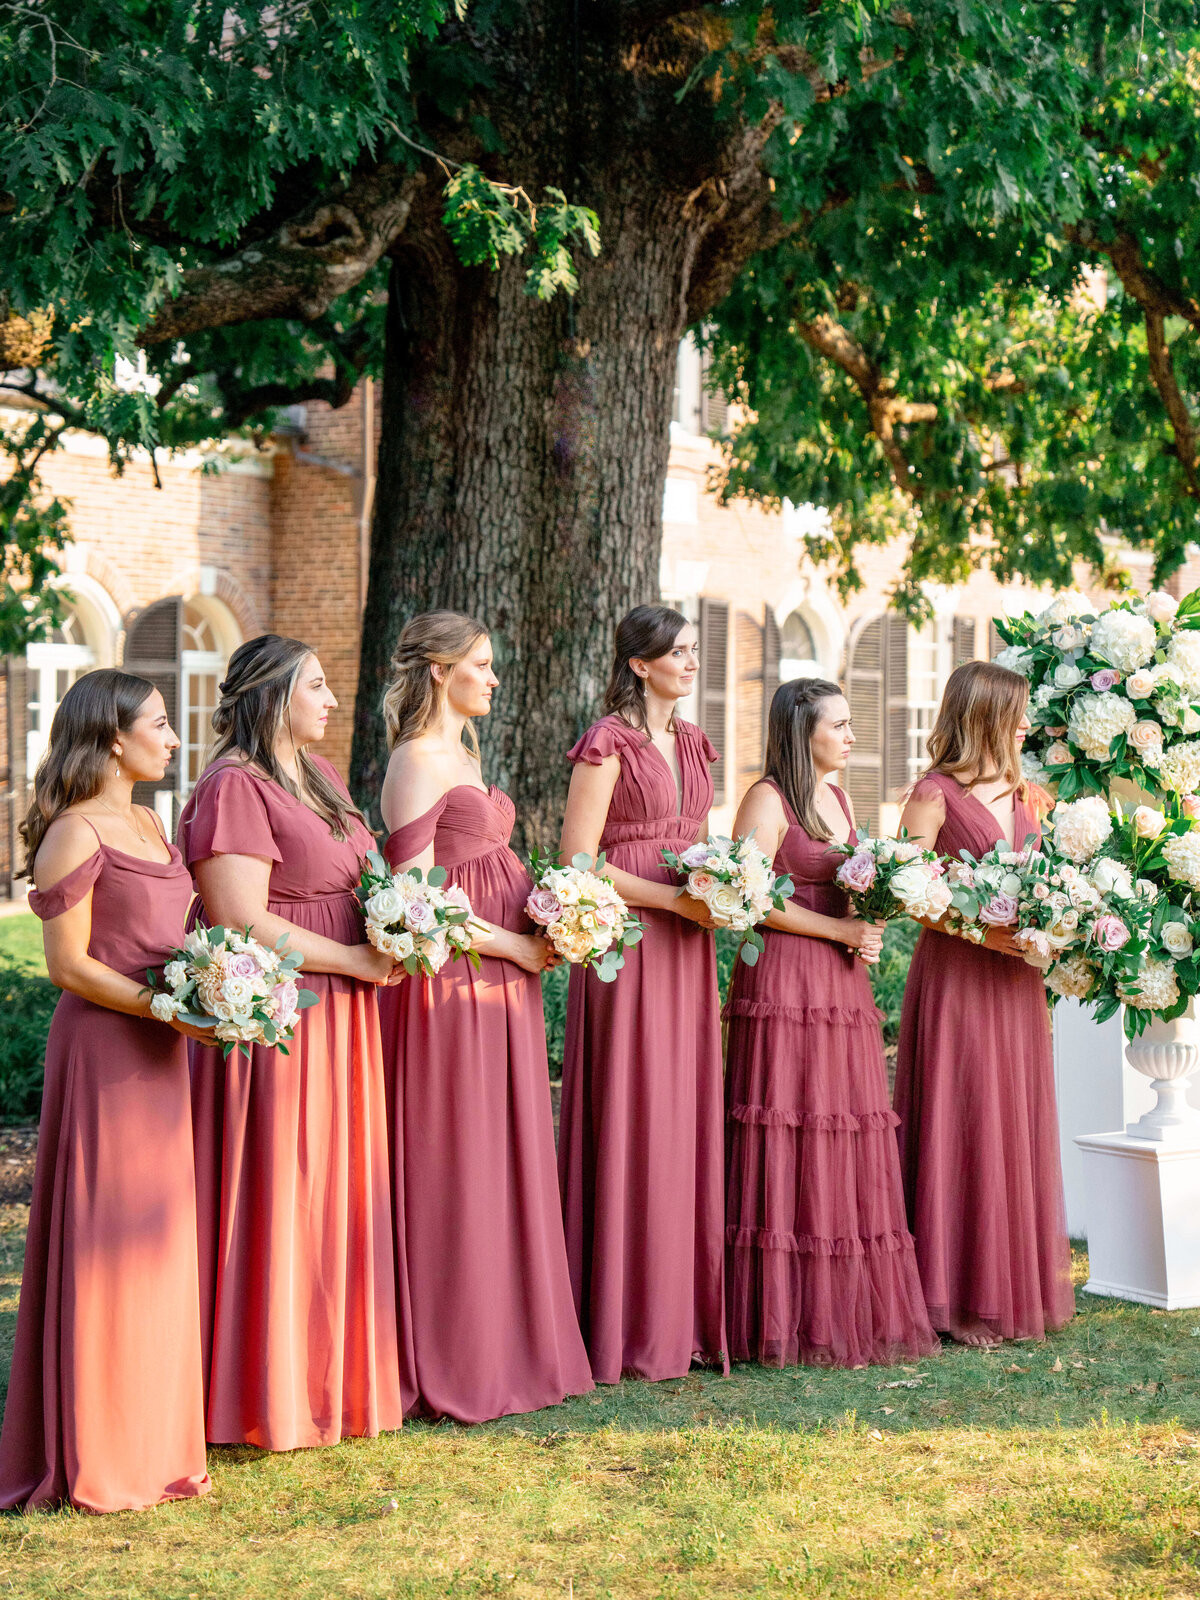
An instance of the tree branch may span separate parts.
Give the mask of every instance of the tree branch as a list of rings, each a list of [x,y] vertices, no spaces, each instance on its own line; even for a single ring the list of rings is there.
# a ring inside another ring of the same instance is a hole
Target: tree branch
[[[1105,255],[1112,263],[1126,291],[1146,310],[1154,310],[1161,314],[1181,317],[1200,331],[1200,303],[1172,289],[1151,269],[1143,263],[1139,242],[1128,229],[1118,228],[1111,239],[1104,239],[1094,223],[1086,220],[1069,226],[1064,230],[1066,238],[1084,250]]]
[[[1144,314],[1151,376],[1166,408],[1174,434],[1174,452],[1182,468],[1188,493],[1192,498],[1200,499],[1200,438],[1177,381],[1170,349],[1165,337],[1164,318],[1161,312],[1147,309]]]
[[[395,241],[406,225],[414,196],[425,178],[387,164],[355,177],[314,202],[279,227],[270,237],[220,263],[185,272],[181,293],[165,305],[138,337],[143,347],[180,339],[204,330],[248,322],[290,317],[309,323],[316,321],[336,298],[358,283]]]
[[[865,351],[841,324],[825,313],[809,321],[797,323],[797,331],[807,344],[819,354],[842,368],[861,393],[867,405],[871,426],[891,467],[894,480],[901,491],[917,502],[923,497],[924,489],[916,479],[895,432],[896,426],[935,421],[939,410],[933,403],[909,402],[897,398]]]

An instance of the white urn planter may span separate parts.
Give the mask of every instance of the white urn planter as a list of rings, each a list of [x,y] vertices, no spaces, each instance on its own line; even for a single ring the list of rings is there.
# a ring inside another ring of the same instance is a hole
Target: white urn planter
[[[1129,1066],[1149,1081],[1156,1103],[1121,1133],[1086,1135],[1075,1138],[1082,1157],[1090,1269],[1088,1292],[1139,1301],[1169,1310],[1200,1306],[1200,1114],[1186,1101],[1188,1081],[1200,1063],[1200,1028],[1192,1008],[1175,1022],[1154,1022],[1124,1049]]]

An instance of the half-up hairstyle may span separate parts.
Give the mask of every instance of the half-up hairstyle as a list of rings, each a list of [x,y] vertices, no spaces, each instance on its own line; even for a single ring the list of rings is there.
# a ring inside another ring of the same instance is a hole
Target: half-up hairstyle
[[[383,697],[383,711],[390,750],[419,736],[437,716],[446,693],[446,677],[439,683],[431,671],[435,664],[449,669],[465,659],[480,640],[488,637],[488,630],[479,620],[451,610],[438,610],[417,615],[408,622],[401,633],[390,663],[391,675]],[[468,720],[462,736],[476,762],[480,759],[478,740],[472,723]]]
[[[645,705],[645,685],[629,664],[633,659],[656,660],[670,653],[682,629],[690,625],[688,618],[678,611],[661,604],[648,604],[634,607],[618,624],[615,635],[613,662],[604,700],[605,713],[618,715],[627,723],[650,737]],[[674,730],[674,711],[667,726]]]
[[[816,807],[818,779],[811,751],[812,736],[820,721],[824,701],[843,694],[839,685],[831,681],[813,678],[798,678],[782,683],[774,694],[769,710],[767,743],[764,774],[778,785],[800,825],[813,839],[829,841],[833,836]]]
[[[109,766],[115,759],[112,747],[120,733],[129,731],[155,685],[145,678],[114,669],[97,669],[83,675],[68,689],[56,711],[49,734],[49,743],[35,774],[32,800],[20,831],[26,854],[24,875],[31,878],[35,856],[50,825],[70,806],[95,797],[103,789]]]
[[[294,639],[268,634],[244,642],[232,653],[211,723],[217,739],[212,763],[236,754],[294,797],[307,804],[326,821],[335,839],[347,839],[354,820],[363,820],[359,811],[302,748],[295,751],[301,782],[299,788],[280,764],[275,747],[280,734],[290,730],[290,701],[304,666],[316,655],[311,646]]]
[[[1025,677],[994,662],[970,661],[955,668],[948,678],[933,729],[928,736],[928,770],[966,781],[966,787],[1003,780],[1008,790],[1017,790],[1023,781],[1016,735],[1028,701],[1029,686]]]

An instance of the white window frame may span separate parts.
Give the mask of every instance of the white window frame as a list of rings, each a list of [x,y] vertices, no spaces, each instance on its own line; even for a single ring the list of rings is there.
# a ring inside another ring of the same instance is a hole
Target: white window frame
[[[907,680],[908,713],[906,767],[909,783],[915,781],[928,765],[927,738],[934,724],[945,685],[953,666],[953,622],[939,615],[919,629],[910,626],[908,631]]]

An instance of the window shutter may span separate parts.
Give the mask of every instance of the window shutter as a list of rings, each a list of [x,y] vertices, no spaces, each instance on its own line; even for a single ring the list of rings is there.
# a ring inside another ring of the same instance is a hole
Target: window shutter
[[[780,683],[781,633],[773,613],[768,605],[765,615],[763,635],[763,707],[762,720],[764,757],[766,747],[770,706]]]
[[[728,429],[728,402],[723,392],[709,388],[709,374],[711,367],[711,355],[707,349],[702,352],[701,368],[700,433],[724,435]]]
[[[727,683],[729,639],[729,605],[727,601],[704,598],[700,600],[700,725],[721,758],[712,769],[714,788],[714,804],[725,804],[727,741],[726,737]]]
[[[989,660],[993,660],[1006,647],[996,627],[994,620],[989,620],[989,639],[988,654]]]
[[[750,612],[737,611],[735,621],[735,672],[737,695],[734,707],[734,721],[738,798],[761,776],[763,741],[763,696],[764,644],[763,629]]]
[[[181,598],[172,597],[155,603],[132,616],[127,622],[123,665],[125,670],[148,679],[161,692],[171,727],[179,734],[182,607]],[[176,751],[161,783],[135,783],[133,793],[134,803],[153,807],[155,792],[166,787],[177,791],[179,780],[179,759]]]
[[[974,618],[955,616],[953,624],[953,664],[954,668],[976,659],[977,622]]]
[[[847,680],[848,698],[855,738],[847,769],[847,787],[859,827],[875,832],[878,826],[879,806],[884,790],[883,757],[884,723],[885,616],[881,615],[863,621],[852,636],[848,654]]]
[[[884,684],[887,713],[883,798],[896,799],[907,786],[909,781],[908,758],[909,753],[908,736],[909,715],[908,690],[908,623],[906,618],[889,612],[885,617],[886,649]]]

